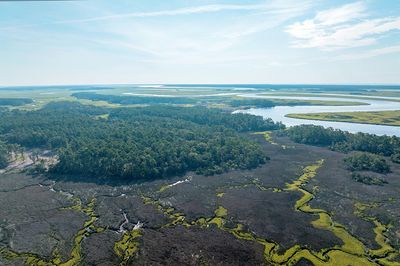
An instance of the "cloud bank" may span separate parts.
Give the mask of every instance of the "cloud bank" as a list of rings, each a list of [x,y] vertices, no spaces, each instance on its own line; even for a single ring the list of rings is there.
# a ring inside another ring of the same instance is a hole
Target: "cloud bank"
[[[354,2],[356,3],[347,4],[339,7],[318,12],[314,18],[305,20],[301,22],[297,22],[286,27],[285,31],[296,39],[292,44],[292,47],[299,48],[318,48],[322,50],[330,50],[366,46],[376,44],[381,35],[393,30],[400,30],[400,17],[369,18],[365,4],[362,2]]]

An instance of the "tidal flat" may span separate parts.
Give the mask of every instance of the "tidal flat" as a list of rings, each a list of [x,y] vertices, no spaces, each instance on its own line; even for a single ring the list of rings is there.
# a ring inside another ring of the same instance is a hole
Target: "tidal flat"
[[[351,173],[341,164],[345,155],[323,148],[293,143],[285,137],[279,137],[269,133],[266,138],[263,134],[250,134],[246,136],[260,143],[271,160],[264,165],[253,170],[239,170],[212,176],[204,176],[191,173],[166,180],[151,181],[138,184],[101,184],[83,181],[53,180],[44,176],[30,176],[18,170],[12,170],[0,175],[0,202],[2,217],[0,225],[0,264],[5,265],[195,265],[203,264],[216,265],[344,265],[399,265],[400,229],[398,208],[400,181],[400,166],[391,163],[392,172],[387,175],[388,184],[377,186],[361,184],[351,179]]]

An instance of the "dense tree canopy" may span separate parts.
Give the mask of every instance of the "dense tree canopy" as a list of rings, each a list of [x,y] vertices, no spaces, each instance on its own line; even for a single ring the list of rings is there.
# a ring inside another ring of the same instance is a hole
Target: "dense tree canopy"
[[[354,181],[366,184],[367,185],[376,185],[383,186],[383,185],[388,183],[386,180],[378,176],[373,176],[369,174],[365,174],[356,172],[352,172],[352,176],[351,176]]]
[[[130,104],[192,104],[198,102],[194,99],[185,97],[159,97],[137,96],[133,96],[125,95],[127,96],[115,95],[110,95],[100,94],[89,92],[79,92],[71,94],[78,99],[84,99],[96,101],[104,101],[115,104],[129,105]]]
[[[391,160],[396,163],[399,163],[400,165],[400,152],[395,154],[394,153],[391,157]]]
[[[231,106],[236,107],[246,107],[244,106],[253,107],[268,108],[276,106],[276,103],[270,100],[264,99],[238,99],[236,100],[232,100],[230,103]]]
[[[329,146],[331,149],[343,152],[356,151],[360,151],[372,153],[385,156],[392,156],[394,159],[398,157],[400,153],[400,137],[380,136],[363,133],[352,134],[347,132],[330,128],[325,128],[321,126],[307,125],[302,125],[300,126],[295,126],[288,129],[285,133],[295,142],[314,145]]]
[[[325,146],[329,146],[337,143],[341,143],[346,141],[346,133],[340,130],[336,130],[331,128],[327,129],[321,126],[305,125],[297,126],[288,128],[286,132],[290,139],[296,142],[305,144]]]
[[[260,116],[256,116],[252,115],[239,113],[235,114],[228,114],[216,109],[210,109],[203,107],[195,107],[187,108],[168,106],[159,105],[145,108],[123,108],[115,109],[110,113],[110,117],[114,117],[129,120],[135,119],[136,116],[142,116],[165,117],[188,121],[201,125],[216,126],[223,126],[240,132],[274,130],[284,128],[284,125],[280,123],[275,123],[270,119],[264,119]]]
[[[8,151],[6,145],[2,142],[0,140],[0,169],[2,169],[6,167],[8,163]]]
[[[33,100],[28,98],[0,98],[0,106],[19,106],[27,104],[33,103]]]
[[[304,106],[321,104],[316,101],[312,102],[308,101],[297,100],[285,99],[272,99],[274,100],[266,99],[235,99],[237,100],[232,100],[229,104],[233,107],[251,107],[264,108],[268,108],[278,106]]]
[[[349,156],[344,159],[344,162],[348,169],[352,171],[371,171],[379,173],[386,173],[390,172],[390,168],[384,157],[378,155],[362,152],[357,152]]]
[[[83,105],[75,103],[53,103],[40,110],[28,112],[15,110],[3,113],[0,119],[0,136],[4,141],[30,148],[39,147],[56,150],[60,161],[53,167],[52,172],[64,174],[77,174],[97,177],[125,179],[130,180],[159,178],[191,171],[206,174],[220,173],[232,169],[245,169],[254,168],[268,159],[257,144],[241,136],[236,132],[275,129],[283,126],[255,116],[240,114],[234,115],[220,111],[197,107],[183,107],[157,106],[138,108],[128,108],[110,109]]]

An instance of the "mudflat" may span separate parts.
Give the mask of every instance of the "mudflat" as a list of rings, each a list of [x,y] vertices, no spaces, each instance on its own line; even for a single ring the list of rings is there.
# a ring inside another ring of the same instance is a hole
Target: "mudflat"
[[[355,265],[399,265],[400,229],[398,206],[400,182],[400,166],[391,164],[392,171],[386,177],[388,183],[382,186],[367,185],[354,181],[342,162],[345,155],[322,148],[294,143],[283,137],[248,134],[247,137],[259,142],[271,161],[253,170],[240,170],[212,176],[204,176],[191,173],[166,180],[160,180],[136,184],[104,184],[63,180],[53,180],[48,177],[27,175],[19,169],[10,170],[0,176],[0,202],[2,217],[0,224],[0,265],[201,265],[263,265],[267,264],[334,265],[351,262]]]

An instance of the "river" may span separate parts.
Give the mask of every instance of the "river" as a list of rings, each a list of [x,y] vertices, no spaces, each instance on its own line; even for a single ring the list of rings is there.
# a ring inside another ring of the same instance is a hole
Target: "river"
[[[286,99],[309,100],[343,101],[357,101],[367,103],[370,105],[350,106],[278,106],[270,108],[255,108],[244,110],[239,110],[234,112],[247,113],[273,119],[275,121],[279,121],[283,123],[287,126],[292,126],[304,124],[309,124],[320,125],[326,127],[330,127],[347,131],[354,133],[361,132],[379,135],[395,135],[400,137],[400,127],[392,126],[376,125],[355,123],[320,121],[312,120],[298,119],[286,117],[287,114],[292,114],[328,112],[342,112],[365,111],[381,111],[400,110],[400,102],[383,101],[366,99],[358,100],[358,99],[326,97],[278,96],[265,96],[254,94],[240,94],[241,97],[273,99]]]

